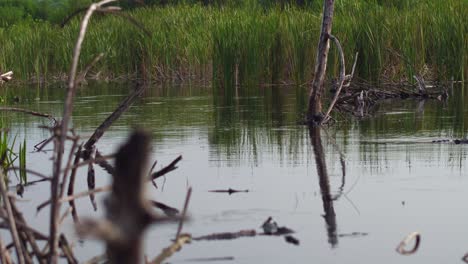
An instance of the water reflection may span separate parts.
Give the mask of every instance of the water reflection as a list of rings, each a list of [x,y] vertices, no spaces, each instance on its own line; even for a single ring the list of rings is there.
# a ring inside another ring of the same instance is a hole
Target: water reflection
[[[324,149],[322,144],[320,127],[315,126],[313,127],[309,127],[309,134],[314,153],[317,172],[319,179],[319,183],[321,194],[324,213],[323,218],[324,216],[329,243],[332,247],[336,247],[338,244],[337,228],[336,217],[330,185],[327,169]]]
[[[216,92],[210,87],[151,87],[138,102],[114,124],[101,140],[102,152],[109,155],[126,136],[131,126],[136,125],[152,131],[154,152],[159,164],[166,164],[179,154],[185,156],[180,168],[168,179],[164,188],[151,191],[154,199],[176,205],[183,203],[178,198],[187,185],[193,185],[195,192],[191,209],[195,220],[187,226],[187,231],[202,234],[256,226],[268,216],[272,216],[296,230],[302,247],[283,249],[284,244],[270,238],[235,241],[230,244],[194,244],[177,254],[190,258],[202,253],[210,257],[214,247],[220,255],[235,255],[239,263],[281,263],[285,262],[302,263],[306,259],[316,259],[321,263],[356,262],[399,263],[402,259],[394,259],[394,246],[399,240],[402,231],[417,228],[427,236],[437,237],[463,247],[467,238],[459,230],[466,228],[467,210],[460,201],[466,200],[468,145],[434,144],[431,140],[445,138],[464,138],[467,134],[468,114],[463,102],[468,101],[468,95],[461,92],[446,104],[433,100],[383,102],[373,119],[342,121],[326,130],[312,129],[297,125],[306,104],[307,89],[303,86],[293,87],[273,87],[237,87],[233,90]],[[131,87],[112,84],[89,85],[77,91],[77,98],[73,124],[79,134],[87,138],[125,96]],[[52,114],[59,117],[62,111],[63,87],[36,89],[21,87],[4,92],[7,102],[12,103],[8,96],[20,95],[21,100],[15,106]],[[39,141],[49,136],[49,132],[38,129],[38,125],[49,125],[44,120],[17,114],[9,114],[5,122],[20,141],[23,134],[27,135],[28,151]],[[153,242],[147,252],[155,252],[155,245],[164,246],[174,234],[173,227],[162,227],[148,236]],[[48,175],[50,168],[47,154],[35,154],[28,160],[28,164]],[[227,188],[252,190],[251,192],[227,198],[206,191]],[[38,200],[35,195],[50,192],[47,185],[36,184],[25,191],[25,199]],[[81,213],[92,209],[87,199],[77,203]],[[25,211],[29,217],[35,218],[36,203]],[[368,237],[355,238],[342,234],[369,233]],[[441,247],[438,243],[427,240],[424,248]],[[359,213],[346,201],[349,195],[359,208]],[[105,177],[98,177],[96,187],[107,184]],[[373,248],[365,252],[365,257],[355,253],[363,248]],[[86,190],[85,178],[81,177],[79,188]],[[346,154],[346,171],[339,161]],[[410,263],[431,263],[430,255],[427,262],[422,259]],[[450,253],[451,258],[467,248]],[[450,219],[450,225],[445,224],[444,219]],[[250,252],[255,252],[256,258],[249,256]],[[86,253],[90,247],[81,249]]]

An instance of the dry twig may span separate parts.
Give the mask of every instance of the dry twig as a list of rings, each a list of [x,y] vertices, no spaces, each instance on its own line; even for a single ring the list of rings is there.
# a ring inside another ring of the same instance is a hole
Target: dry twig
[[[21,264],[25,263],[25,261],[22,248],[19,237],[15,219],[14,218],[11,203],[10,205],[10,200],[8,196],[6,186],[5,187],[4,175],[1,171],[0,174],[0,193],[1,191],[3,205],[5,208],[9,224],[11,236],[12,236],[15,248],[16,248],[16,252],[18,263]]]
[[[417,232],[413,232],[406,237],[400,242],[396,249],[397,252],[403,255],[409,255],[413,254],[418,250],[420,243],[421,237],[419,233]],[[408,250],[404,248],[413,240],[415,240],[415,243],[412,249]]]

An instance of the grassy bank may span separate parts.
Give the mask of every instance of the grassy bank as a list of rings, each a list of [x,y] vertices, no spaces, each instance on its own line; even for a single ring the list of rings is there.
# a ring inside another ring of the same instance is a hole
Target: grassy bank
[[[139,20],[153,35],[149,37],[118,17],[98,17],[93,19],[83,48],[82,67],[101,51],[107,55],[96,67],[94,73],[99,73],[99,77],[135,76],[138,68],[143,64],[153,77],[162,80],[214,79],[222,84],[229,85],[235,83],[275,83],[284,80],[302,83],[311,79],[315,60],[315,52],[320,26],[320,3],[304,8],[288,6],[283,9],[278,6],[265,8],[252,0],[247,4],[236,7],[224,7],[193,5],[157,6],[130,10],[127,14]],[[383,77],[399,80],[417,73],[445,79],[451,78],[464,79],[468,76],[468,38],[468,20],[463,11],[468,9],[468,2],[460,0],[450,0],[414,1],[410,4],[390,5],[380,4],[376,1],[362,1],[343,0],[337,1],[333,33],[341,40],[350,67],[352,57],[357,50],[360,54],[357,73],[362,78],[373,80]],[[19,79],[50,79],[65,74],[68,70],[79,23],[77,19],[63,28],[46,21],[25,21],[0,29],[0,70],[13,70]],[[328,74],[337,76],[339,61],[333,48]]]

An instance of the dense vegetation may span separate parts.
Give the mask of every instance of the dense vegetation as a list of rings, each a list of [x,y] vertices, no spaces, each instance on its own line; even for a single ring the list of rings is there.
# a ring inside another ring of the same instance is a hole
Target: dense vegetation
[[[137,19],[151,32],[151,36],[147,36],[118,17],[110,16],[94,18],[84,45],[82,65],[103,51],[106,57],[95,67],[100,77],[135,76],[138,67],[144,66],[155,78],[167,80],[185,80],[191,78],[217,80],[226,85],[233,84],[236,80],[241,83],[267,83],[290,80],[300,83],[310,80],[314,64],[315,48],[319,34],[321,5],[323,1],[269,1],[265,0],[235,1],[150,1],[153,5],[141,7],[140,1],[127,1],[122,4],[130,7],[126,14]],[[366,79],[378,80],[383,77],[397,80],[401,80],[416,73],[443,79],[465,79],[468,74],[467,40],[468,20],[464,10],[468,10],[468,2],[463,0],[389,1],[368,0],[364,1],[341,0],[336,2],[334,33],[342,42],[349,66],[356,51],[360,53],[357,74]],[[79,23],[78,19],[73,20],[62,29],[58,24],[69,14],[90,1],[39,1],[2,1],[0,11],[9,15],[0,15],[0,69],[12,70],[23,79],[38,79],[58,77],[67,72]],[[339,61],[333,49],[328,73],[336,75]]]

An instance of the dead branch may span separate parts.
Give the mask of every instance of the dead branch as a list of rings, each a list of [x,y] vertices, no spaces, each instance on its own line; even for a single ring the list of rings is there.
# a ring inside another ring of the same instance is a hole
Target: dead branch
[[[412,232],[412,233],[408,235],[405,239],[400,242],[396,249],[397,252],[403,255],[409,255],[413,254],[418,250],[420,243],[421,237],[419,233],[417,232]],[[412,249],[408,250],[404,248],[413,240],[415,240],[415,243]]]
[[[49,143],[53,141],[54,137],[53,135],[47,139],[43,140],[35,145],[34,146],[35,151],[40,152],[38,151],[42,151],[45,146]]]
[[[38,263],[46,263],[44,256],[38,246],[36,240],[36,235],[34,232],[34,230],[28,227],[25,220],[23,215],[18,209],[12,199],[10,198],[11,199],[10,204],[11,204],[14,215],[17,222],[17,226],[21,231],[24,235],[24,241],[28,241],[38,261]]]
[[[63,197],[63,196],[65,192],[65,185],[67,181],[68,175],[71,169],[72,171],[71,165],[74,153],[76,155],[75,152],[75,151],[78,147],[78,143],[79,137],[75,137],[71,149],[69,150],[69,154],[64,172],[63,173],[63,177],[62,181],[60,185],[60,191],[59,189],[60,195],[59,193],[59,198]],[[74,160],[76,160],[76,157],[75,158]]]
[[[181,232],[183,227],[183,223],[185,220],[186,215],[192,191],[192,190],[191,186],[187,191],[186,198],[185,200],[183,209],[181,218],[180,219],[177,231],[175,238],[177,240]]]
[[[94,190],[95,186],[95,172],[92,161],[91,163],[88,164],[87,183],[89,192],[90,191]],[[95,197],[93,193],[90,193],[89,196],[91,203],[95,211],[97,210],[97,205],[95,199]],[[90,159],[94,159],[95,148],[93,146],[93,151],[92,149],[91,154]]]
[[[13,77],[13,71],[8,71],[8,72],[1,74],[0,75],[0,85],[4,83],[5,82],[11,81]]]
[[[352,68],[352,70],[350,74],[345,76],[345,82],[348,82],[345,84],[343,84],[343,87],[349,87],[354,76],[355,70],[357,63],[359,52],[356,52],[354,62]]]
[[[93,13],[99,8],[104,5],[116,1],[114,0],[105,0],[91,4],[86,13],[81,23],[78,38],[74,49],[72,62],[68,82],[68,87],[64,106],[63,117],[61,123],[59,137],[58,141],[56,142],[55,153],[56,154],[53,167],[53,176],[51,184],[51,199],[52,203],[50,215],[50,237],[49,244],[50,248],[49,257],[49,262],[53,264],[57,263],[58,231],[57,223],[60,209],[60,204],[55,202],[59,199],[59,195],[60,173],[62,164],[62,160],[69,123],[70,118],[73,110],[73,100],[76,89],[76,77],[79,59],[82,45],[89,21]]]
[[[107,255],[105,254],[97,256],[96,256],[92,258],[85,262],[83,263],[88,264],[96,264],[104,262],[108,261],[107,260]]]
[[[329,39],[333,40],[339,52],[340,62],[340,74],[339,79],[337,83],[337,89],[334,97],[328,109],[320,123],[322,124],[326,122],[329,118],[329,114],[330,114],[337,100],[343,86],[343,84],[345,80],[345,62],[344,53],[341,45],[338,39],[334,36],[330,34]]]
[[[249,191],[248,189],[244,190],[237,190],[230,188],[226,190],[220,189],[214,190],[210,190],[207,192],[222,193],[228,193],[230,195],[234,193],[245,192],[243,193],[248,193]]]
[[[151,203],[157,208],[163,211],[165,215],[166,215],[169,217],[175,217],[179,214],[179,210],[178,210],[175,208],[171,207],[167,205],[156,201],[150,200]]]
[[[108,158],[113,158],[114,156],[115,155],[111,155],[103,156],[96,148],[95,159],[95,163],[99,165],[102,168],[110,174],[112,175],[114,172],[115,171],[113,166],[108,162],[107,161]]]
[[[251,229],[252,230],[243,230],[236,232],[230,232],[216,233],[208,235],[201,236],[193,238],[191,239],[194,240],[229,240],[236,239],[242,237],[252,237],[257,235],[257,233],[255,230]]]
[[[327,63],[329,50],[329,38],[332,28],[334,9],[334,0],[324,0],[322,23],[321,28],[321,32],[318,45],[315,65],[314,76],[309,96],[307,114],[307,124],[319,124],[322,120],[321,114],[322,110],[322,104],[321,100],[322,96]]]
[[[25,169],[20,167],[14,166],[7,168],[6,172],[13,170],[22,170],[33,175],[42,179],[43,180],[51,180],[51,177],[49,177],[38,172],[30,169]]]
[[[183,234],[179,236],[178,236],[174,243],[168,247],[163,249],[163,250],[155,259],[148,263],[151,264],[160,264],[167,259],[180,250],[184,244],[192,242],[191,241],[191,236],[188,234]]]
[[[0,236],[0,257],[1,263],[10,264],[12,263],[11,258],[11,257],[8,250],[6,248]]]
[[[101,53],[96,56],[95,57],[85,68],[78,76],[76,80],[76,84],[77,86],[79,85],[85,80],[86,76],[90,69],[96,65],[98,61],[104,57],[104,53]]]
[[[28,114],[35,116],[48,118],[49,119],[54,122],[54,125],[57,122],[55,118],[51,115],[46,113],[42,113],[29,110],[20,108],[8,107],[0,107],[0,111],[6,111],[23,113]]]
[[[107,169],[113,171],[114,169],[107,161],[109,159],[115,158],[115,154],[109,154],[111,155],[102,156],[99,152],[99,156],[97,149],[95,155],[96,157],[93,159],[91,158],[85,161],[79,162],[75,164],[70,167],[72,169],[77,169],[84,166],[89,166],[89,165],[94,163],[100,165],[101,163],[105,163],[102,167],[106,170],[107,163],[108,165],[112,167]],[[84,155],[80,153],[79,159],[80,158]],[[64,172],[66,171],[64,170],[63,170]]]
[[[77,259],[75,257],[73,251],[66,238],[64,234],[61,234],[59,240],[59,246],[64,254],[69,264],[77,264],[79,263]]]
[[[179,161],[182,160],[182,156],[180,155],[168,165],[160,170],[156,172],[151,175],[151,179],[154,180],[174,170],[178,168],[177,166],[176,166]]]
[[[73,168],[71,171],[71,173],[68,187],[67,194],[68,196],[72,196],[74,191],[74,186],[76,175],[77,168],[75,165],[79,162],[81,154],[82,146],[83,145],[80,145],[75,156]],[[72,209],[72,216],[75,223],[78,222],[78,216],[75,203],[74,200],[69,200],[69,204]]]
[[[10,200],[8,196],[7,191],[4,180],[5,178],[4,174],[0,171],[0,190],[2,197],[3,205],[5,208],[9,224],[11,236],[12,236],[15,248],[16,248],[16,252],[17,258],[19,264],[24,264],[25,262],[21,244],[20,245],[20,240],[18,235],[18,231],[16,226],[16,222],[13,217],[13,213],[11,203],[10,205]]]
[[[91,153],[93,147],[96,143],[103,135],[108,128],[132,105],[140,96],[143,92],[146,86],[145,84],[140,84],[138,88],[135,90],[127,97],[123,100],[112,114],[107,117],[95,131],[85,144],[84,146],[83,157],[86,160],[88,160]]]
[[[426,92],[426,85],[424,80],[422,76],[420,75],[413,75],[413,78],[417,81],[418,87],[418,92],[421,94],[425,94]]]

